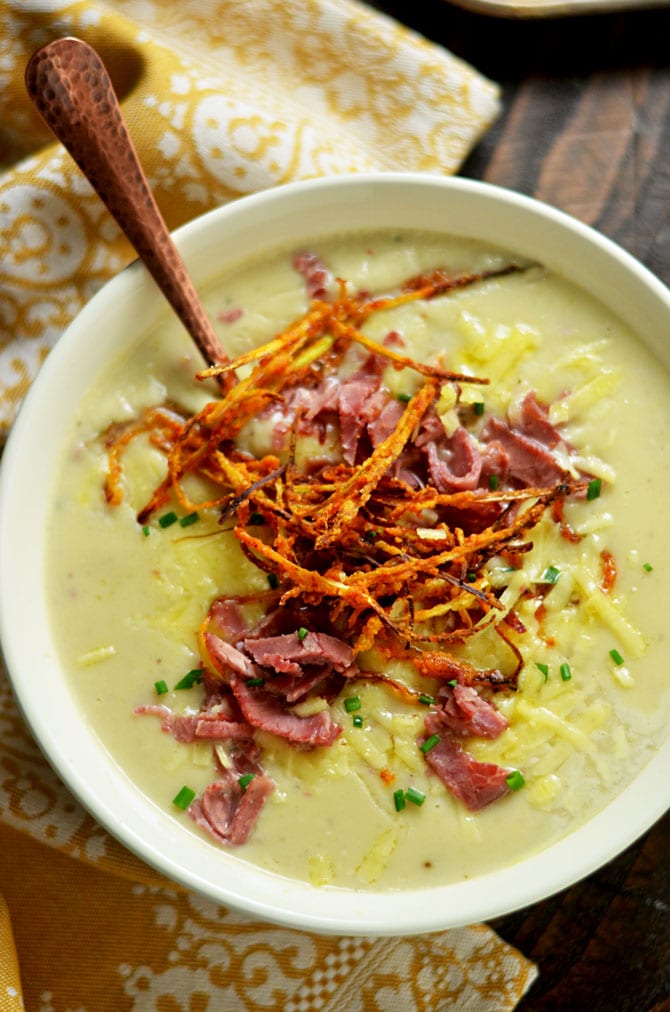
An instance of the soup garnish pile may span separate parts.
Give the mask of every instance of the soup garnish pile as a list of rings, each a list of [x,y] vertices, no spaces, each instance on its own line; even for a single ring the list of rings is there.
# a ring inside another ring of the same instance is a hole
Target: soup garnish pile
[[[457,870],[470,868],[453,850],[476,850],[493,808],[501,813],[491,827],[520,817],[514,806],[525,795],[533,824],[544,821],[547,839],[566,831],[565,809],[586,810],[570,777],[602,778],[606,752],[626,751],[628,740],[613,705],[602,692],[603,671],[612,695],[623,695],[635,681],[629,666],[645,653],[645,642],[618,595],[622,564],[604,507],[616,482],[615,470],[592,448],[589,428],[579,435],[583,415],[602,416],[620,382],[605,345],[568,325],[561,378],[547,381],[547,350],[535,324],[484,323],[473,315],[480,301],[528,297],[557,299],[546,271],[471,247],[466,269],[424,266],[377,291],[330,268],[337,242],[320,254],[302,251],[278,257],[307,307],[261,342],[254,336],[228,362],[196,374],[206,393],[194,407],[172,393],[114,420],[95,444],[98,461],[106,458],[101,511],[135,516],[135,565],[149,545],[210,556],[211,579],[178,620],[179,637],[190,637],[193,662],[186,671],[164,669],[148,696],[129,707],[136,719],[152,715],[183,758],[173,759],[175,804],[217,843],[251,852],[285,840],[291,816],[317,825],[302,857],[277,866],[321,884],[399,882],[394,856],[433,813],[438,826],[417,862],[427,875],[439,863],[439,839]],[[354,783],[353,815],[369,806],[370,829],[345,847],[354,866],[342,873],[336,852],[350,832],[334,810]],[[218,315],[228,348],[249,313],[245,288]],[[396,237],[372,238],[363,260],[397,249]],[[636,579],[652,578],[651,562],[635,558]],[[414,330],[431,333],[427,355]],[[87,667],[106,662],[93,651],[84,658]]]

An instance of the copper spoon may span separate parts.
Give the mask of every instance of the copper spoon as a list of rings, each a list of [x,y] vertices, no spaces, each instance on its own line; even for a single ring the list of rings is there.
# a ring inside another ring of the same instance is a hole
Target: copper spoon
[[[26,65],[25,82],[29,96],[48,126],[71,155],[98,194],[177,314],[208,364],[213,365],[227,360],[151,191],[123,118],[112,83],[101,59],[94,49],[79,39],[67,37],[54,40],[36,51]]]

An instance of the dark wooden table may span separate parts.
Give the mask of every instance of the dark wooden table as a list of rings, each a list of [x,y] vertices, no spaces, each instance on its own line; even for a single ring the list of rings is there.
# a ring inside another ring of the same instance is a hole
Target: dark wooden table
[[[503,87],[503,114],[462,168],[461,175],[488,181],[540,198],[590,224],[634,254],[670,286],[670,8],[542,19],[510,19],[472,13],[441,0],[370,3],[461,57]],[[539,965],[540,976],[518,1009],[603,1012],[659,1012],[670,1007],[670,818],[669,814],[625,853],[585,880],[547,900],[493,921],[493,927]]]

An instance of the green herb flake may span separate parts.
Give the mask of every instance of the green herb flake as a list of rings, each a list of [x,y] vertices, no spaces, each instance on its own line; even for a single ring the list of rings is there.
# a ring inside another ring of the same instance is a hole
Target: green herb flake
[[[421,751],[426,755],[439,744],[440,736],[436,734],[433,734],[424,741],[420,746]]]
[[[246,680],[246,687],[262,687],[265,683],[265,679],[262,677],[257,677],[255,678],[250,678]]]
[[[480,416],[484,415],[485,406],[483,401],[478,401],[473,404],[475,415]]]
[[[418,702],[424,705],[429,706],[435,703],[435,697],[432,696],[426,693],[421,693],[418,697]]]
[[[560,576],[560,571],[555,565],[550,565],[544,572],[541,578],[541,582],[548,583],[552,585],[556,584]]]
[[[154,683],[154,687],[157,695],[161,695],[169,692],[167,683],[163,680],[159,680]]]
[[[173,511],[171,511],[158,518],[158,523],[161,528],[166,528],[172,525],[178,521],[178,515]]]
[[[361,702],[359,696],[353,696],[345,699],[343,704],[344,708],[347,713],[352,713],[361,709]]]
[[[183,528],[190,526],[195,523],[199,520],[199,514],[196,512],[192,512],[186,515],[179,520],[179,525]]]
[[[244,792],[255,777],[255,774],[251,773],[242,775],[238,779],[238,783],[242,790]]]
[[[599,498],[601,494],[602,482],[600,478],[594,478],[589,481],[587,488],[586,497],[589,501]]]
[[[525,779],[522,773],[518,770],[513,770],[505,779],[508,786],[512,791],[519,791],[525,784]]]
[[[411,399],[411,394],[402,392],[397,394],[397,400],[407,404]]]
[[[363,728],[363,717],[359,714],[355,714],[352,718],[352,723],[354,727],[359,728]]]
[[[192,688],[195,685],[201,682],[204,669],[200,668],[190,670],[174,687],[175,690],[183,690]]]
[[[196,792],[187,786],[183,786],[173,800],[173,805],[183,811],[185,811],[196,796]]]
[[[536,666],[538,670],[542,673],[545,682],[548,680],[549,666],[545,663],[540,662],[536,662]]]
[[[142,532],[145,537],[149,536],[151,532],[151,526],[147,524],[142,527]]]
[[[274,573],[267,574],[267,578],[269,585],[272,589],[277,589],[279,585],[279,580],[278,576]]]
[[[302,642],[306,638],[308,634],[308,630],[304,627],[300,627],[297,631],[297,635],[298,639]]]
[[[642,568],[643,568],[645,572],[649,572],[648,573],[653,571],[653,567],[650,563],[646,562],[648,563],[644,563]]]
[[[424,793],[414,787],[410,787],[405,792],[406,800],[419,807],[424,804],[426,797]]]
[[[565,662],[561,664],[559,669],[561,678],[564,681],[569,681],[572,676],[571,669],[569,664]]]
[[[498,489],[499,485],[499,476],[495,474],[490,474],[488,480],[489,490],[494,491]]]
[[[609,655],[616,665],[619,666],[624,664],[624,659],[620,653],[617,649],[613,649],[609,651]]]
[[[399,790],[394,791],[393,796],[394,804],[396,812],[402,811],[406,806],[406,800],[404,791],[401,789],[397,789]]]
[[[459,684],[457,679],[453,679],[446,682],[447,685],[451,687],[455,687]]]

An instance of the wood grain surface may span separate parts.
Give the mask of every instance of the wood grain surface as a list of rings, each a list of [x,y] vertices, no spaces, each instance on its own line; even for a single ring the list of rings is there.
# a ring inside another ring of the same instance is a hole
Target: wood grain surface
[[[370,4],[454,52],[503,87],[503,114],[464,165],[460,175],[486,180],[539,198],[570,213],[617,241],[670,285],[670,8],[521,21],[471,13],[440,0]],[[539,965],[540,976],[519,1008],[520,1012],[559,1010],[598,1012],[659,1012],[670,1009],[670,815],[666,815],[637,843],[589,878],[545,901],[493,921],[493,927]],[[670,503],[659,507],[659,524],[665,522]]]

